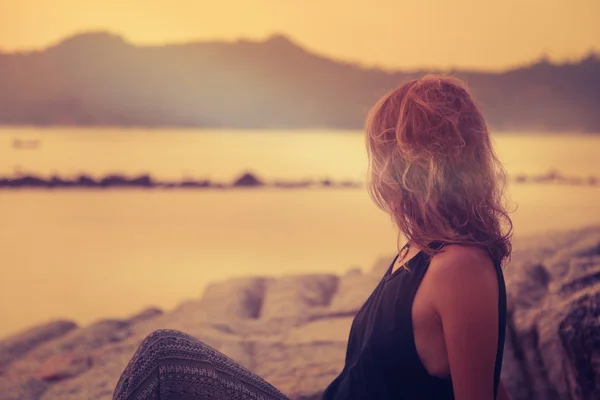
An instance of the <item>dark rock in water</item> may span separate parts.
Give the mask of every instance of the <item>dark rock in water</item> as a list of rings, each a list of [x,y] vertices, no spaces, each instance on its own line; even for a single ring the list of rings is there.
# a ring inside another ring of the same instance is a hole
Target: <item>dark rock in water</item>
[[[23,356],[36,347],[44,343],[63,336],[77,328],[76,323],[69,321],[54,321],[28,330],[0,341],[0,368],[5,368],[11,362]]]
[[[86,175],[80,175],[75,182],[75,185],[79,187],[94,187],[99,185],[99,183],[97,182],[92,178]]]
[[[206,188],[211,186],[211,185],[210,181],[206,180],[199,181],[191,180],[184,180],[178,184],[173,184],[174,187],[189,188]]]
[[[110,175],[105,177],[100,180],[99,185],[102,187],[126,186],[127,182],[125,177],[118,175]]]
[[[342,276],[344,277],[355,277],[362,276],[363,274],[360,268],[356,267],[354,267],[346,271],[345,275]]]
[[[143,175],[133,178],[129,181],[129,184],[133,186],[146,187],[151,187],[155,184],[154,183],[152,179],[149,175]]]
[[[289,189],[295,189],[306,188],[310,187],[314,185],[314,182],[310,181],[306,180],[308,181],[291,182],[279,181],[274,182],[273,185],[274,186],[278,188]]]
[[[262,186],[265,184],[252,174],[250,173],[246,173],[237,179],[233,184],[234,187],[253,187]]]
[[[343,188],[357,188],[361,186],[361,184],[360,182],[352,181],[343,181],[339,183],[339,186]]]
[[[132,178],[128,178],[124,176],[116,175],[108,175],[100,180],[99,185],[102,187],[124,187],[128,186],[141,187],[151,187],[155,184],[152,179],[149,175],[143,175],[136,177]]]
[[[40,178],[32,176],[25,176],[12,179],[8,179],[6,183],[7,187],[43,187],[47,186],[47,182]]]
[[[48,182],[47,181],[47,186],[51,188],[56,187],[64,188],[65,187],[70,187],[74,186],[74,182],[72,181],[66,180],[61,178],[57,176],[52,176]]]
[[[515,178],[515,182],[520,183],[524,183],[528,181],[528,177],[524,175],[517,175]]]

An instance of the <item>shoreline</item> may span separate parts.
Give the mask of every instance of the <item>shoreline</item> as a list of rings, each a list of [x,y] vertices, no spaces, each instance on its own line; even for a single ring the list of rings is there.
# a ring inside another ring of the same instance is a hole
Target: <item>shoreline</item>
[[[129,176],[122,174],[111,174],[96,178],[84,173],[74,177],[64,177],[57,175],[46,178],[33,174],[20,174],[13,176],[0,176],[0,190],[7,190],[24,188],[45,189],[67,189],[72,188],[95,189],[128,188],[161,189],[214,189],[223,190],[237,188],[269,188],[292,189],[317,188],[364,188],[365,182],[355,180],[309,179],[297,181],[266,181],[247,171],[230,182],[221,182],[202,179],[185,178],[178,180],[162,180],[155,178],[148,174]],[[554,169],[543,174],[533,175],[518,174],[507,178],[507,183],[526,184],[548,183],[577,186],[600,186],[600,177],[591,175],[582,177],[564,175]]]

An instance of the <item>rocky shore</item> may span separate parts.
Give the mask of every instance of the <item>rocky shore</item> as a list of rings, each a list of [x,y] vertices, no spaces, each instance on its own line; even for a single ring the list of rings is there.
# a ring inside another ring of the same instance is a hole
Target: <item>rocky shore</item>
[[[364,187],[364,182],[353,180],[344,180],[338,181],[330,179],[308,179],[296,181],[266,181],[247,171],[230,182],[221,182],[204,179],[187,178],[178,180],[161,180],[147,174],[135,176],[129,176],[121,174],[108,175],[96,178],[85,174],[73,177],[54,176],[47,178],[31,174],[21,174],[13,176],[0,176],[0,189],[18,189],[23,188],[46,189],[67,189],[71,188],[94,189],[127,188],[160,189],[228,189],[244,187],[299,188],[360,188]],[[550,171],[544,174],[534,175],[517,175],[509,177],[510,181],[519,184],[531,184],[544,183],[583,186],[600,186],[600,177],[592,176],[582,177],[565,175],[557,171]]]
[[[283,277],[242,278],[210,285],[199,299],[189,300],[170,312],[149,309],[126,320],[103,320],[89,326],[80,327],[70,321],[53,321],[0,341],[0,400],[109,400],[118,377],[141,340],[153,330],[167,328],[178,329],[197,337],[250,368],[295,399],[315,399],[342,367],[347,336],[352,317],[380,278],[392,257],[382,258],[367,274],[353,269],[342,276],[321,274]],[[512,261],[505,267],[509,308],[503,379],[514,400],[600,399],[600,226],[556,235],[516,240]]]

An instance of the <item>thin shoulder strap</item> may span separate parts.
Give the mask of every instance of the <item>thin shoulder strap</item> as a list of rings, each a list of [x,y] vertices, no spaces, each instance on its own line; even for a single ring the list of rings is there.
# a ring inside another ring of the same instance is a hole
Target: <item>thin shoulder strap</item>
[[[498,279],[499,291],[498,311],[499,321],[498,342],[497,349],[494,372],[494,399],[497,399],[498,388],[499,386],[503,360],[503,354],[506,329],[507,307],[506,288],[503,274],[500,262],[494,261],[495,266]]]

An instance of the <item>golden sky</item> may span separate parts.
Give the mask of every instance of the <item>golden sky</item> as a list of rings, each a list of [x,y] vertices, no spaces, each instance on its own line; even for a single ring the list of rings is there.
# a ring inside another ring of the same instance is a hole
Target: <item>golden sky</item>
[[[275,32],[287,34],[300,44],[310,49],[335,58],[392,68],[396,67],[411,68],[420,66],[500,69],[528,62],[546,54],[552,59],[576,59],[593,49],[600,52],[600,0],[212,0],[0,0],[0,49],[7,50],[42,48],[76,32],[101,29],[120,34],[133,43],[152,44],[212,39],[232,40],[237,38],[262,39]]]

